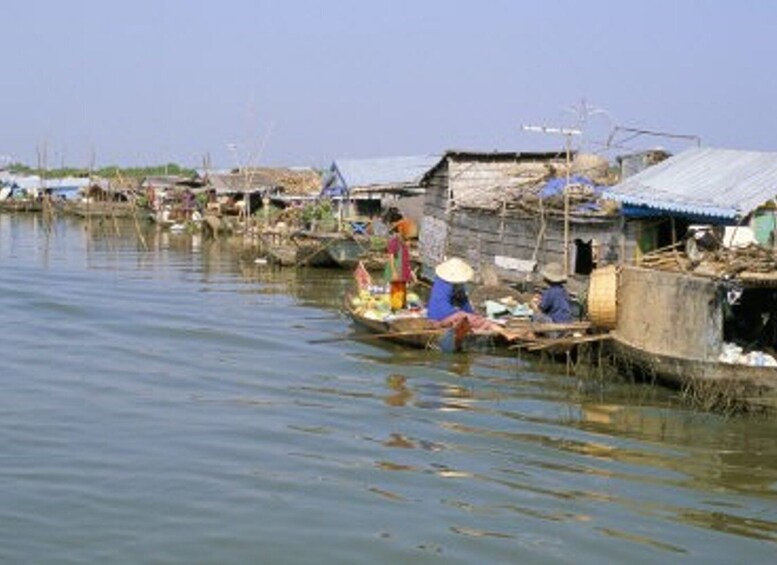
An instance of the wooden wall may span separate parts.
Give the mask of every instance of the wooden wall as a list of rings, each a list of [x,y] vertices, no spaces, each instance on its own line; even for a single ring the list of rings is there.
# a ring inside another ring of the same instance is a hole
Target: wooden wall
[[[499,256],[529,261],[534,257],[536,248],[536,260],[540,265],[552,262],[564,262],[564,225],[562,216],[546,216],[544,228],[541,216],[517,210],[496,211],[473,208],[455,207],[449,211],[449,171],[462,169],[461,162],[452,168],[449,163],[439,167],[428,180],[420,240],[421,255],[426,272],[446,257],[457,256],[463,258],[476,268],[495,264],[495,257]],[[623,251],[621,220],[617,216],[604,220],[570,221],[570,243],[578,238],[585,242],[596,240],[602,245],[608,245],[613,238],[617,241],[618,255]],[[477,161],[466,175],[459,174],[457,182],[452,181],[454,198],[467,177],[469,183],[498,182],[498,178],[516,167],[514,162],[488,163],[483,172],[477,173]],[[510,278],[511,273],[496,269],[503,278]],[[574,245],[571,245],[570,259],[574,256]],[[519,278],[524,273],[513,273]]]

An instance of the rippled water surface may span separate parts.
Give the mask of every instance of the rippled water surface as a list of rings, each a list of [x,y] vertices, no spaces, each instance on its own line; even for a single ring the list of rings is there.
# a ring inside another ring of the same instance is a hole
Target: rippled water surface
[[[777,549],[777,421],[722,417],[691,412],[666,393],[643,386],[593,383],[566,376],[564,370],[508,355],[477,354],[448,356],[350,340],[309,343],[347,335],[354,330],[337,309],[349,275],[325,270],[280,270],[243,261],[233,242],[203,242],[194,236],[147,233],[144,246],[133,225],[59,220],[47,227],[35,216],[0,215],[0,315],[3,351],[0,362],[0,563],[540,563],[773,562]]]

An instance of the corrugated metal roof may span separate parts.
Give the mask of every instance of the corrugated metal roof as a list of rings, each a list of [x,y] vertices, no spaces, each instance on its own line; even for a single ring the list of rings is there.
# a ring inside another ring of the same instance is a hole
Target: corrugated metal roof
[[[742,217],[777,195],[777,153],[772,153],[709,148],[693,148],[676,155],[629,178],[607,190],[605,196],[629,205],[644,206],[658,210],[688,214],[734,218]]]
[[[54,189],[75,188],[77,189],[86,187],[90,185],[90,179],[83,177],[62,177],[64,178],[48,179],[44,181],[44,187],[48,189]]]
[[[361,187],[366,187],[380,185],[405,184],[418,183],[425,173],[440,160],[441,155],[424,155],[422,156],[408,156],[356,159],[346,159],[336,160],[333,164],[349,190]]]

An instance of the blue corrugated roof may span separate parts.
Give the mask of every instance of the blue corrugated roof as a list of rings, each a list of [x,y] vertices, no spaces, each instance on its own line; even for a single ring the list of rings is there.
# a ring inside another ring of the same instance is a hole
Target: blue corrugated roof
[[[649,207],[657,210],[687,214],[728,218],[742,217],[777,195],[777,153],[771,153],[712,148],[694,148],[685,151],[626,179],[605,192],[605,196],[629,205]]]
[[[334,162],[330,170],[330,177],[326,184],[329,188],[342,183],[347,191],[361,188],[388,185],[409,184],[418,183],[425,173],[440,160],[441,155],[424,155],[420,156],[408,156],[355,159],[341,159]]]

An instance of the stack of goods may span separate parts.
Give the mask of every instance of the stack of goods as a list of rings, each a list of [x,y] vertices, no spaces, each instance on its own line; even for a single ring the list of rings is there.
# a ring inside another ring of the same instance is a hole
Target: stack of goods
[[[363,289],[351,298],[351,306],[356,314],[364,318],[381,321],[389,321],[400,318],[420,318],[425,317],[426,312],[417,294],[411,292],[407,293],[407,309],[392,312],[389,294],[383,286],[372,286]]]
[[[487,316],[491,321],[502,322],[509,318],[530,318],[533,312],[529,304],[521,303],[511,296],[507,296],[496,300],[486,300],[484,304]]]

